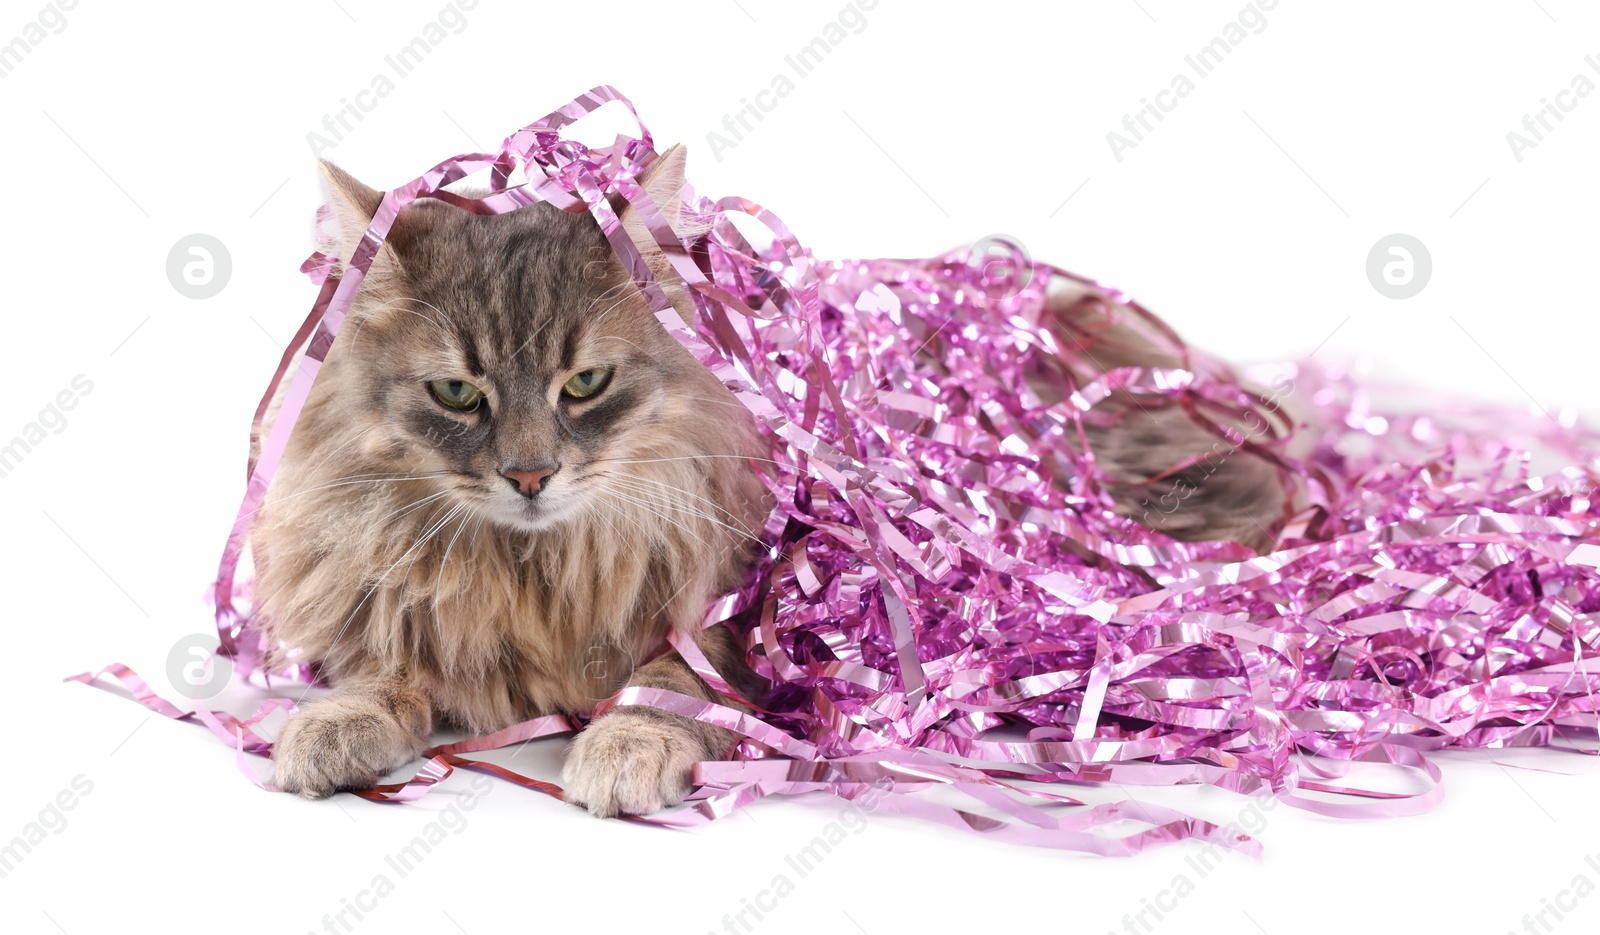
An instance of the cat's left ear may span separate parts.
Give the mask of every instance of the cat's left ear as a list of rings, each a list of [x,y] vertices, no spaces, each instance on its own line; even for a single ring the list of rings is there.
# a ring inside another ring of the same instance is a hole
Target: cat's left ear
[[[684,220],[684,199],[686,148],[681,144],[675,144],[657,157],[640,178],[640,182],[651,200],[680,240],[690,239],[704,231],[691,230]],[[681,280],[669,262],[659,253],[646,258],[652,274],[679,315],[686,322],[692,322],[694,315],[693,305]],[[636,243],[653,239],[637,212],[624,203],[619,214],[624,229]]]
[[[681,222],[687,150],[682,144],[675,144],[659,155],[639,179],[649,197],[671,226],[676,230]],[[621,217],[626,224],[636,212],[624,206]]]

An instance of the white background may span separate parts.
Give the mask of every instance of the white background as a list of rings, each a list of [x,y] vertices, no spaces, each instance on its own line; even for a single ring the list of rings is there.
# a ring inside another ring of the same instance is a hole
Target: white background
[[[1142,142],[1116,160],[1105,137],[1238,15],[1241,2],[958,3],[885,0],[740,143],[713,159],[706,137],[839,14],[834,2],[532,4],[485,0],[328,155],[373,185],[391,188],[452,154],[482,148],[600,82],[629,94],[660,141],[689,144],[691,180],[704,195],[742,194],[777,210],[819,256],[926,255],[993,232],[1017,236],[1036,255],[1133,292],[1197,344],[1238,359],[1365,357],[1371,373],[1473,396],[1594,413],[1597,95],[1582,100],[1541,144],[1514,159],[1506,134],[1600,56],[1600,11],[1577,2],[1282,4]],[[438,793],[411,807],[378,806],[346,795],[318,804],[257,791],[210,734],[60,677],[120,660],[168,695],[167,649],[211,625],[203,595],[242,490],[248,419],[278,355],[315,295],[299,273],[320,191],[308,138],[439,13],[435,2],[127,3],[87,0],[0,82],[6,245],[0,440],[15,434],[80,373],[94,384],[66,421],[1,481],[5,745],[0,842],[15,834],[80,773],[94,788],[0,885],[5,930],[89,935],[140,917],[160,931],[318,932],[452,796]],[[1600,811],[1588,758],[1499,754],[1444,755],[1445,803],[1422,818],[1342,822],[1276,808],[1262,833],[1266,858],[1229,857],[1155,928],[1281,933],[1350,927],[1497,933],[1514,930],[1583,876],[1599,883]],[[769,801],[691,834],[599,821],[537,794],[498,782],[454,835],[356,925],[356,931],[716,931],[838,812],[835,799]],[[876,815],[765,917],[757,932],[1109,931],[1191,867],[1192,844],[1120,861],[1001,846],[959,832]],[[1399,230],[1420,238],[1433,254],[1433,280],[1415,299],[1386,300],[1366,281],[1365,256],[1377,238]],[[168,249],[196,231],[218,237],[232,253],[232,279],[214,299],[188,300],[167,282]],[[1246,802],[1205,789],[1133,791],[1222,822]],[[503,761],[554,779],[562,742],[547,740]],[[0,43],[22,34],[40,3],[3,3]],[[1553,928],[1594,932],[1600,899],[1587,896]]]

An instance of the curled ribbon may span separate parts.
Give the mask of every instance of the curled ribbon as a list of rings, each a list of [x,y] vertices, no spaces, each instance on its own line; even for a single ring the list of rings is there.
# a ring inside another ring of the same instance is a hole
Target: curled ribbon
[[[496,153],[455,156],[388,194],[343,273],[321,252],[302,267],[322,290],[265,392],[256,425],[282,382],[290,382],[279,413],[254,462],[213,590],[222,653],[249,679],[316,681],[315,661],[264,673],[260,630],[248,609],[245,539],[305,398],[358,286],[399,210],[423,196],[485,214],[543,202],[593,215],[663,324],[755,417],[771,447],[771,461],[752,465],[776,496],[764,559],[706,614],[705,625],[732,627],[774,690],[768,699],[742,699],[681,634],[672,644],[727,704],[646,688],[625,688],[601,705],[649,705],[728,728],[741,738],[729,760],[699,764],[686,808],[640,820],[677,827],[707,823],[761,797],[819,791],[1017,843],[1120,855],[1187,838],[1258,854],[1259,843],[1236,830],[1135,800],[1089,806],[1040,784],[1208,784],[1332,816],[1410,815],[1438,800],[1441,774],[1424,753],[1442,748],[1547,745],[1594,753],[1600,637],[1600,521],[1595,433],[1503,411],[1432,407],[1426,416],[1379,412],[1344,374],[1286,363],[1270,396],[1247,388],[1226,366],[1184,345],[1159,319],[1121,294],[1012,250],[998,275],[989,244],[925,260],[817,261],[773,212],[743,198],[684,197],[710,233],[684,244],[635,180],[656,156],[648,130],[595,149],[562,136],[565,126],[622,95],[602,86],[507,138]],[[1272,526],[1272,549],[1259,555],[1233,542],[1180,542],[1113,512],[1085,427],[1104,423],[1110,398],[1132,399],[1147,418],[1197,423],[1220,441],[1165,475],[1241,456],[1270,462],[1299,506]],[[357,793],[378,801],[412,801],[459,768],[477,769],[560,798],[560,787],[463,755],[579,729],[565,717],[543,717],[483,738],[432,749],[413,779]],[[200,706],[187,713],[155,696],[133,671],[115,665],[81,682],[109,675],[157,714],[205,724],[243,757],[272,749],[253,728],[286,701],[275,699],[244,721]],[[1102,368],[1094,356],[1113,321],[1131,328],[1177,366]],[[1424,778],[1425,793],[1388,792],[1333,783],[1353,761],[1383,763]],[[665,259],[692,294],[695,315],[680,317],[652,276],[649,259]],[[1311,441],[1291,457],[1288,396],[1302,401]],[[1529,476],[1526,449],[1537,444],[1571,465],[1553,474]],[[492,191],[476,201],[442,191],[444,185],[486,171]],[[622,196],[645,222],[638,243],[620,223],[610,197]],[[938,804],[918,793],[939,786],[967,795],[972,809]],[[1063,285],[1084,295],[1069,321],[1049,297]],[[1146,829],[1116,838],[1108,826],[1132,820]]]

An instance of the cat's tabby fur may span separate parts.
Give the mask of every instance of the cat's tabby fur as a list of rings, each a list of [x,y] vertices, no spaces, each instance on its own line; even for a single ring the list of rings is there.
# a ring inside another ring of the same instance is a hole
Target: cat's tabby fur
[[[548,712],[585,713],[623,684],[663,687],[710,699],[718,697],[673,653],[639,666],[670,628],[693,632],[710,600],[739,580],[771,504],[748,459],[765,455],[749,415],[655,320],[590,217],[539,205],[497,216],[478,216],[433,199],[403,209],[366,279],[305,405],[251,534],[258,607],[277,663],[317,660],[331,691],[290,719],[274,748],[276,785],[311,798],[370,784],[422,751],[441,720],[481,734]],[[650,812],[682,799],[692,762],[726,755],[732,734],[651,708],[618,707],[577,735],[563,771],[569,799],[600,815]],[[1184,538],[1256,538],[1244,519],[1269,525],[1280,507],[1259,462],[1239,457],[1186,504]],[[1145,478],[1214,440],[1179,419],[1162,420],[1177,437],[1143,426],[1094,439],[1112,473]],[[325,164],[344,257],[352,255],[381,194]],[[675,147],[653,164],[645,187],[676,225],[684,152]],[[715,665],[747,693],[759,689],[725,630],[715,628],[697,637]],[[485,404],[477,413],[453,412],[429,393],[434,380],[465,380],[482,388]],[[559,389],[574,374],[598,366],[613,370],[605,390],[587,400],[569,399]],[[559,465],[531,500],[501,472]],[[677,284],[668,290],[680,310],[688,308]]]

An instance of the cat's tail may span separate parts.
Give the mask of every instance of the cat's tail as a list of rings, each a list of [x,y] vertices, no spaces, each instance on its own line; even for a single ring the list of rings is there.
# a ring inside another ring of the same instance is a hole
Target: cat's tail
[[[1266,426],[1256,421],[1223,419],[1213,423],[1167,398],[1117,389],[1095,405],[1084,425],[1088,446],[1116,512],[1181,541],[1231,540],[1258,551],[1268,551],[1276,540],[1273,526],[1284,518],[1288,494],[1277,464],[1262,455]],[[1063,352],[1055,363],[1070,376],[1070,385],[1083,386],[1119,369],[1192,370],[1204,366],[1165,324],[1089,285],[1056,276],[1047,294],[1044,325],[1054,333]]]

